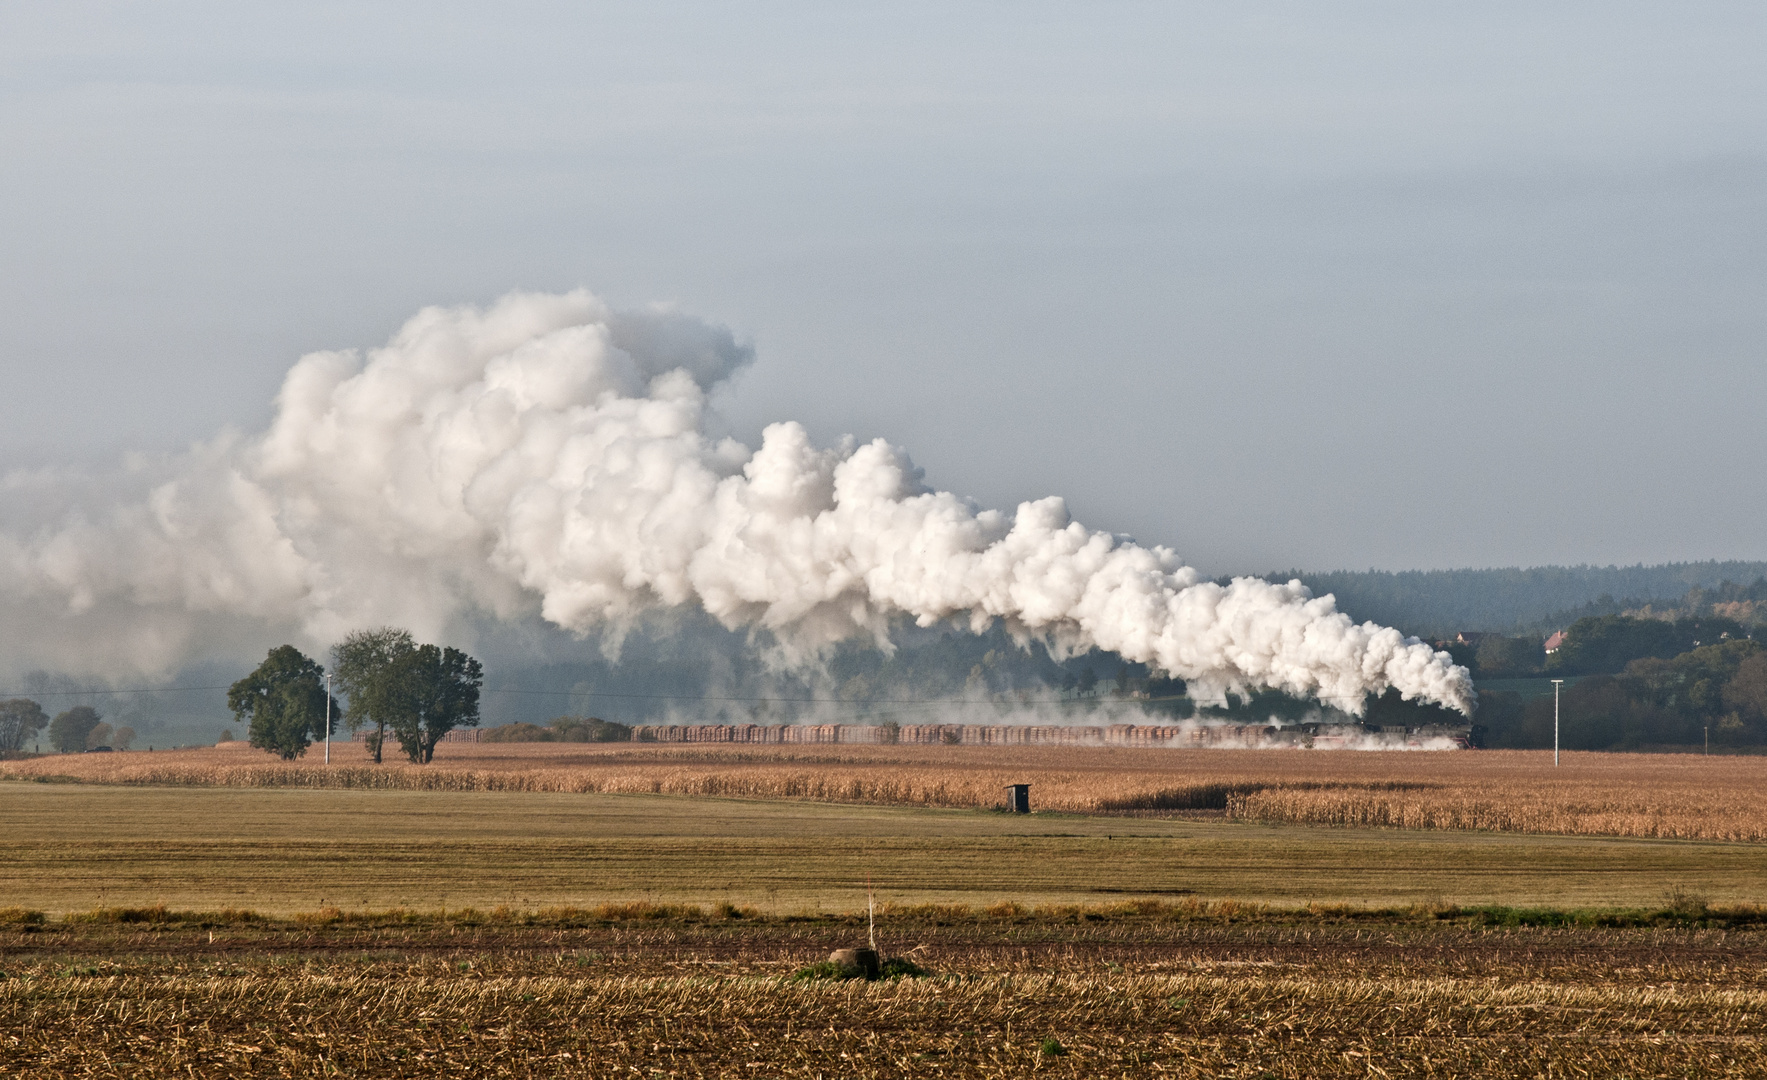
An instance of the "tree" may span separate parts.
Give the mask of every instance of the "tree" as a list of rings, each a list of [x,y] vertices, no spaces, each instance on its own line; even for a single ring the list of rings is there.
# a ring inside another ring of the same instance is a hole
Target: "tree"
[[[76,706],[57,715],[48,727],[52,747],[63,753],[76,753],[85,751],[87,737],[102,721],[100,715],[89,706]]]
[[[1745,628],[1733,620],[1718,618],[1683,619],[1670,622],[1656,619],[1614,615],[1579,619],[1567,630],[1565,641],[1545,665],[1549,671],[1566,674],[1617,674],[1632,660],[1650,658],[1667,659],[1729,639],[1745,638]]]
[[[34,735],[49,723],[48,716],[36,701],[26,698],[14,698],[0,702],[0,752],[22,752],[26,740]]]
[[[1753,741],[1743,718],[1724,715],[1727,708],[1736,709],[1742,698],[1728,689],[1749,659],[1763,655],[1763,647],[1753,640],[1738,638],[1700,647],[1668,659],[1646,658],[1630,662],[1621,681],[1635,701],[1646,703],[1677,719],[1679,734],[1658,741],[1694,744],[1703,741],[1702,727],[1710,727],[1716,741],[1730,743]]]
[[[109,723],[101,722],[92,729],[87,735],[85,743],[85,749],[89,750],[104,746],[108,746],[113,733],[113,728]]]
[[[332,649],[335,685],[348,697],[349,707],[343,719],[352,733],[371,723],[375,730],[368,738],[368,747],[376,764],[381,762],[385,734],[394,723],[402,704],[396,680],[392,677],[395,665],[417,647],[409,631],[390,627],[353,632]]]
[[[1759,652],[1743,660],[1738,667],[1733,677],[1723,689],[1723,700],[1726,705],[1759,726],[1767,719],[1767,652]]]
[[[1518,677],[1539,672],[1546,660],[1541,639],[1534,637],[1508,637],[1491,633],[1477,644],[1474,661],[1476,674],[1482,678]]]
[[[388,675],[398,704],[391,727],[403,750],[414,764],[432,761],[435,746],[447,732],[461,726],[477,726],[479,719],[479,699],[482,682],[482,665],[475,659],[455,648],[423,645],[404,653],[392,662]]]
[[[532,723],[516,722],[491,728],[483,732],[481,741],[493,743],[532,743],[536,742],[597,743],[632,741],[633,729],[629,725],[593,718],[566,716],[557,718],[544,727]]]
[[[129,749],[137,733],[132,727],[127,725],[116,728],[111,737],[111,744],[115,749],[120,751]]]
[[[263,663],[254,672],[232,685],[228,692],[228,705],[241,722],[248,724],[250,745],[277,753],[287,761],[303,755],[315,737],[328,735],[326,719],[328,712],[335,719],[339,711],[335,701],[327,701],[322,668],[290,645],[284,645],[271,650]]]
[[[582,743],[597,743],[631,741],[631,728],[627,725],[606,721],[593,717],[562,716],[550,721],[551,741]]]

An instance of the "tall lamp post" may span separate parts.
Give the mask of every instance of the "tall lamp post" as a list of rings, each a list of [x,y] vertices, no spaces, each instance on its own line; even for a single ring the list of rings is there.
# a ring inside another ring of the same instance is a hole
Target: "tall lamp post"
[[[1554,732],[1554,761],[1555,769],[1559,764],[1560,722],[1560,690],[1564,679],[1553,679],[1555,690]]]

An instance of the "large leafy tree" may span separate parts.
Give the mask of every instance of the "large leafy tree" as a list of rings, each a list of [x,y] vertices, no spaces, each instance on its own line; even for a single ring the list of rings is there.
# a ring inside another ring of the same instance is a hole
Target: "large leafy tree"
[[[353,733],[368,725],[374,729],[367,738],[368,748],[376,764],[381,762],[385,735],[405,706],[399,679],[395,678],[395,668],[417,648],[410,632],[390,627],[353,632],[333,648],[333,670],[337,688],[347,696],[349,705],[344,721]]]
[[[86,750],[88,737],[102,722],[100,715],[89,706],[76,706],[57,715],[48,727],[51,745],[62,753],[77,753]]]
[[[1740,714],[1740,718],[1760,728],[1767,726],[1767,651],[1754,653],[1741,661],[1734,675],[1723,690],[1723,700],[1728,707]]]
[[[482,683],[482,665],[475,659],[455,648],[421,645],[398,657],[388,674],[401,707],[395,713],[392,728],[408,758],[415,763],[429,763],[441,738],[456,727],[479,724],[479,700]]]
[[[28,698],[14,698],[0,702],[0,752],[17,752],[23,750],[25,742],[49,723],[49,718],[38,703]]]
[[[287,761],[303,755],[315,737],[327,736],[328,705],[333,726],[340,711],[335,701],[328,701],[322,667],[289,644],[271,650],[263,663],[254,672],[232,685],[228,692],[228,706],[240,720],[248,725],[250,745],[275,752]]]

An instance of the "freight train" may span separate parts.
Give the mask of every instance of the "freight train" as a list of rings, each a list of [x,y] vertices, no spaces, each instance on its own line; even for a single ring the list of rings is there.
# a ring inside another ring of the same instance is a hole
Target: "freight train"
[[[965,745],[1018,746],[1028,745],[1199,748],[1395,749],[1471,749],[1471,725],[1377,726],[1353,722],[1317,722],[1288,725],[1191,722],[1162,725],[1115,724],[1111,725],[845,724],[766,725],[756,724],[680,725],[642,725],[632,728],[633,741],[671,743]]]

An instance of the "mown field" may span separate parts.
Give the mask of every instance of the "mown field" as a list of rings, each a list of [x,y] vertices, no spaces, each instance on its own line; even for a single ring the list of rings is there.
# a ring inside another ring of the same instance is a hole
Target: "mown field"
[[[250,748],[55,756],[0,764],[0,777],[159,785],[682,795],[964,809],[999,806],[1007,784],[1030,783],[1035,809],[1092,814],[1189,814],[1260,823],[1758,842],[1767,838],[1767,757],[1568,753],[1559,768],[1542,752],[1338,752],[1006,747],[486,744],[444,743],[431,765],[369,764],[360,744],[341,744],[325,766],[317,748],[302,760],[287,764]]]
[[[108,910],[72,920],[0,926],[0,1069],[28,1076],[688,1077],[1539,1077],[1745,1077],[1766,1074],[1767,977],[1759,913],[1721,915],[1694,907],[1605,918],[1610,925],[1526,925],[1556,920],[1509,911],[1260,912],[1232,905],[1127,903],[1089,909],[891,910],[879,922],[885,956],[911,957],[924,975],[870,983],[794,977],[833,948],[865,940],[861,917],[767,918],[740,911],[675,911],[645,906],[498,918],[479,913],[273,920]]]
[[[1116,897],[1197,897],[1267,903],[1631,905],[1652,904],[1677,887],[1726,904],[1767,900],[1767,846],[1737,843],[1275,826],[1180,818],[1031,814],[677,796],[305,788],[186,788],[14,782],[0,782],[0,904],[60,913],[102,905],[248,908],[282,914],[305,910],[580,905],[621,900],[743,904],[774,913],[849,910],[863,903],[867,879],[887,903],[1088,903]]]

